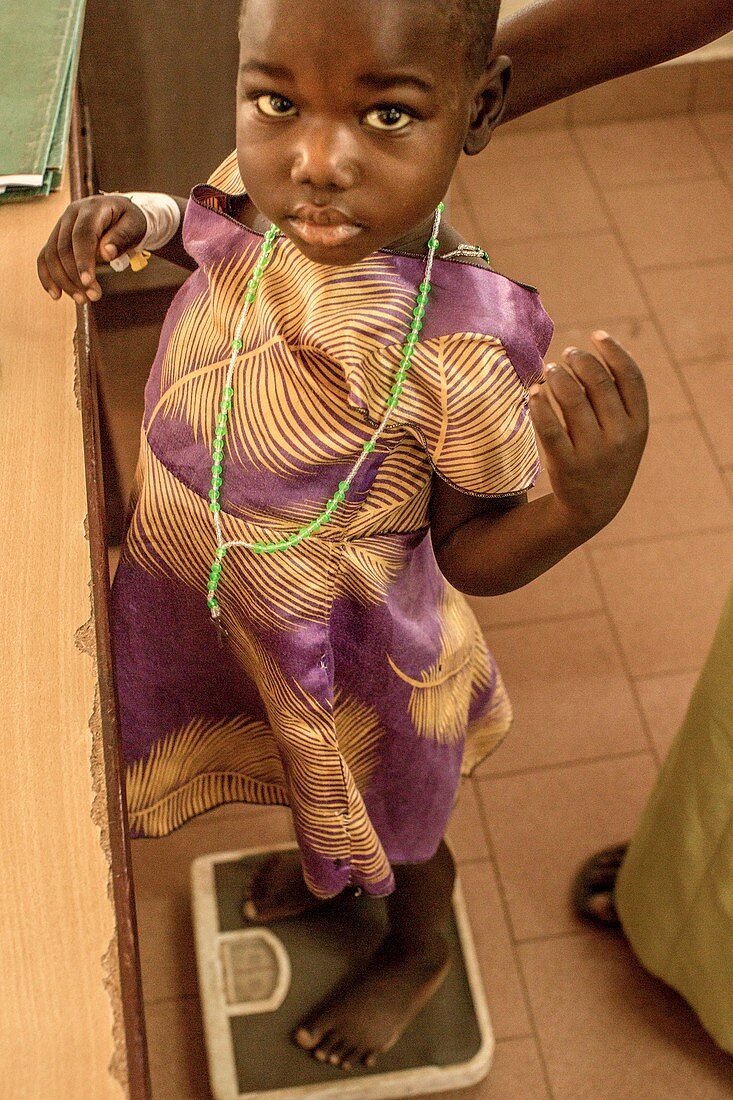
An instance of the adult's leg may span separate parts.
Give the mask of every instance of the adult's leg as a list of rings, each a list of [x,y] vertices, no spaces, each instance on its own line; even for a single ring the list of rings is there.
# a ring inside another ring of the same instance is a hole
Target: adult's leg
[[[726,601],[713,643],[692,696],[685,719],[672,746],[623,859],[606,887],[613,890],[613,903],[624,932],[637,956],[649,971],[679,991],[693,1007],[707,1029],[722,1048],[733,1053],[733,995],[729,975],[729,961],[733,954],[733,922],[730,917],[730,899],[733,895],[733,631],[733,586]]]

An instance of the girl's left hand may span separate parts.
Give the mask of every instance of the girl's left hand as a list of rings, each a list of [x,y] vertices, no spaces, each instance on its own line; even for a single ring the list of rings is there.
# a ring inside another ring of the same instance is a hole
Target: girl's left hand
[[[605,332],[593,333],[596,355],[573,348],[563,353],[565,365],[547,364],[545,383],[533,386],[530,392],[530,411],[535,428],[545,453],[546,465],[555,497],[571,528],[587,539],[611,521],[622,506],[632,486],[644,449],[648,432],[648,403],[645,384],[638,366],[628,353]],[[553,409],[548,394],[549,388],[565,420],[565,427]]]

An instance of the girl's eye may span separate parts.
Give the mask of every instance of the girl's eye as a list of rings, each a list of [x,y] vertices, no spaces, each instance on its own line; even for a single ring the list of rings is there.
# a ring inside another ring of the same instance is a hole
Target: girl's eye
[[[377,129],[394,131],[404,129],[412,120],[412,116],[405,111],[397,107],[382,107],[370,110],[364,117],[364,121],[371,127]]]
[[[258,97],[255,102],[260,112],[269,117],[277,117],[290,116],[296,113],[296,109],[292,102],[285,97],[273,94],[266,94]]]

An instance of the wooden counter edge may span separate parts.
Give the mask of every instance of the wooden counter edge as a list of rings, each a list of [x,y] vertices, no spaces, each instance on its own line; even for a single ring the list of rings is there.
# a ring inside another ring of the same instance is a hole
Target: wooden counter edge
[[[105,510],[95,353],[95,331],[90,305],[78,306],[75,345],[77,364],[77,398],[81,411],[87,500],[94,636],[78,640],[95,655],[99,694],[99,707],[96,728],[92,728],[93,758],[103,770],[107,807],[96,806],[96,813],[111,870],[119,967],[119,992],[110,972],[107,983],[116,1019],[115,1050],[119,1061],[125,1060],[129,1100],[150,1100],[151,1095],[132,872],[120,750],[118,705],[112,657],[109,618],[110,590],[105,528]],[[90,193],[90,157],[80,100],[75,96],[70,138],[71,195],[74,201]]]

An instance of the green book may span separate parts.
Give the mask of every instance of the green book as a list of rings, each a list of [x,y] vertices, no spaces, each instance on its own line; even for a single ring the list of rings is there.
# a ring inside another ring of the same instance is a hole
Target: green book
[[[4,89],[0,104],[0,188],[4,188],[0,202],[41,194],[59,186],[65,154],[72,97],[78,61],[85,0],[36,0],[29,15],[29,5],[21,0],[3,0],[3,36],[0,51],[0,80]]]

